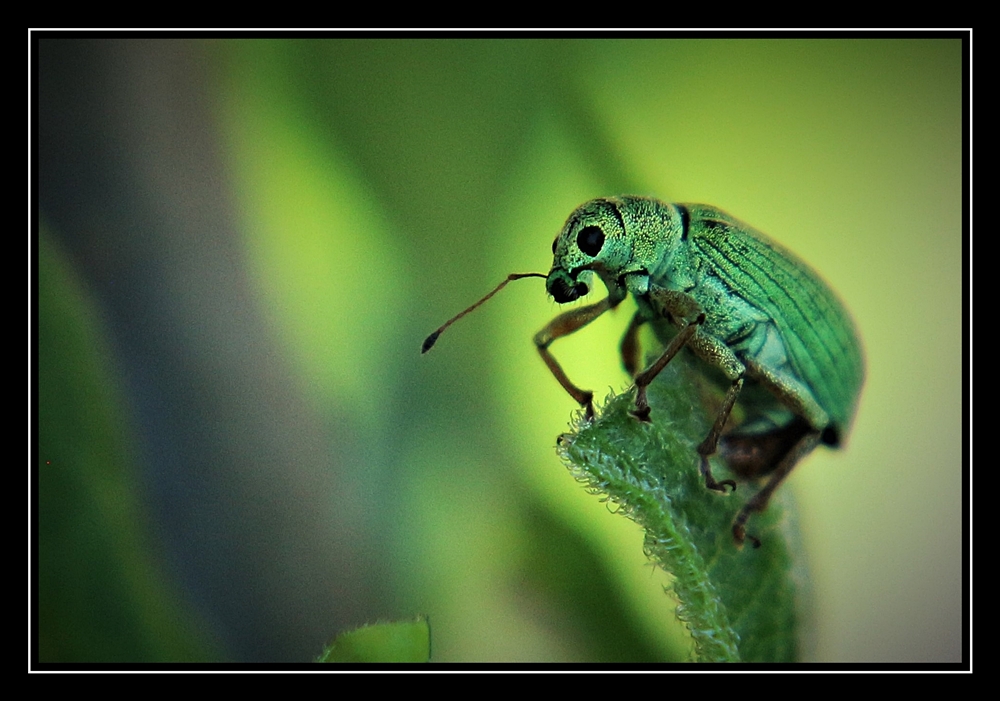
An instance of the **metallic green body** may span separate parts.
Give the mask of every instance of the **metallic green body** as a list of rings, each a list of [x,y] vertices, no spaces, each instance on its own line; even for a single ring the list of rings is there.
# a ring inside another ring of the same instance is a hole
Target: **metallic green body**
[[[681,327],[697,311],[705,316],[688,346],[731,381],[744,376],[749,382],[739,401],[747,411],[747,421],[740,432],[763,433],[783,426],[798,415],[830,445],[838,445],[851,425],[864,379],[864,358],[852,318],[834,293],[807,264],[763,234],[712,206],[667,204],[651,198],[626,196],[593,200],[576,209],[553,244],[554,262],[546,287],[558,302],[571,301],[587,290],[580,277],[591,270],[608,286],[610,307],[614,307],[630,292],[638,302],[641,323],[651,321],[665,341],[671,334],[663,326]]]
[[[740,508],[732,523],[733,540],[740,546],[748,537],[756,548],[762,543],[745,529],[750,515],[765,509],[772,494],[802,458],[820,442],[839,447],[851,426],[864,378],[864,360],[858,336],[848,312],[821,278],[796,256],[761,233],[712,206],[692,204],[669,204],[647,197],[625,196],[591,200],[573,211],[553,245],[554,265],[546,277],[546,289],[560,305],[588,294],[587,279],[596,273],[609,290],[605,299],[561,313],[535,335],[534,342],[543,361],[568,394],[584,408],[586,420],[594,417],[593,392],[574,385],[549,349],[554,341],[579,330],[632,295],[639,306],[621,343],[622,363],[633,378],[636,398],[632,415],[641,422],[651,420],[646,388],[678,353],[687,347],[706,363],[706,376],[714,375],[726,392],[708,434],[697,448],[706,488],[723,492],[737,487],[734,479],[716,480],[708,458],[718,452],[735,476],[752,479],[768,476],[768,482]],[[657,359],[641,370],[638,332],[644,324],[651,324],[665,346]],[[511,274],[495,289],[427,336],[421,350],[427,352],[447,327],[491,298],[511,281],[542,274]],[[738,425],[725,431],[735,407],[742,416]]]

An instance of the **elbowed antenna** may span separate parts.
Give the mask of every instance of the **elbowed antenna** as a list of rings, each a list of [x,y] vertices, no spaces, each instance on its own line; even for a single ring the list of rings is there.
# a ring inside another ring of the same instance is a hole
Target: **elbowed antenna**
[[[522,274],[511,274],[494,289],[478,301],[450,319],[444,324],[426,338],[422,344],[421,353],[425,353],[432,348],[443,331],[452,324],[484,303],[496,294],[510,282],[516,280],[529,277],[536,277],[547,278],[547,274],[535,273],[526,273]]]

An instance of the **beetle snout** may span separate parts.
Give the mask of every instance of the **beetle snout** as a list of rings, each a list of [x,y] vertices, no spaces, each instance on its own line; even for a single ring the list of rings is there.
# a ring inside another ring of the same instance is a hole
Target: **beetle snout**
[[[565,271],[561,270],[553,270],[547,278],[546,287],[549,294],[560,304],[571,302],[588,293],[589,289],[585,283],[573,281]]]

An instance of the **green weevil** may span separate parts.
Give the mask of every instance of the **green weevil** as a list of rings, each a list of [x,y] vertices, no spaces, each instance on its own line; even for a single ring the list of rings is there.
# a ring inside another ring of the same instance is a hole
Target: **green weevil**
[[[757,548],[761,542],[745,530],[751,513],[764,511],[772,494],[799,461],[821,443],[834,447],[842,445],[854,417],[865,373],[862,348],[851,317],[836,295],[807,264],[763,234],[713,206],[694,204],[669,204],[649,197],[623,196],[591,200],[573,211],[552,245],[554,260],[550,273],[512,274],[482,299],[447,322],[425,340],[422,352],[428,351],[445,328],[490,298],[511,281],[526,277],[545,277],[547,292],[561,305],[588,294],[587,277],[595,273],[609,290],[604,300],[562,313],[535,335],[534,342],[543,360],[563,388],[584,408],[587,419],[594,417],[593,393],[573,384],[548,349],[555,340],[576,331],[619,304],[631,293],[638,307],[619,346],[624,366],[637,390],[633,414],[639,421],[650,421],[646,387],[682,348],[688,347],[726,384],[726,393],[709,433],[697,449],[706,488],[719,491],[736,488],[735,480],[715,480],[708,458],[717,452],[737,477],[770,479],[739,511],[732,524],[733,539],[740,546],[748,536]],[[650,366],[640,370],[639,329],[649,322],[666,347]],[[723,433],[738,398],[745,418],[739,425]]]

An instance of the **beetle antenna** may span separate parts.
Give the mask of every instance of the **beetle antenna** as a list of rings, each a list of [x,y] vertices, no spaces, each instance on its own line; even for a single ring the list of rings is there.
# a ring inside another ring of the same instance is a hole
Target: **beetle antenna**
[[[453,317],[426,338],[422,345],[421,353],[425,353],[432,348],[443,331],[452,324],[484,303],[496,294],[510,282],[516,280],[529,277],[538,277],[547,278],[547,274],[535,273],[528,273],[520,274],[512,273],[494,289],[478,301]]]

